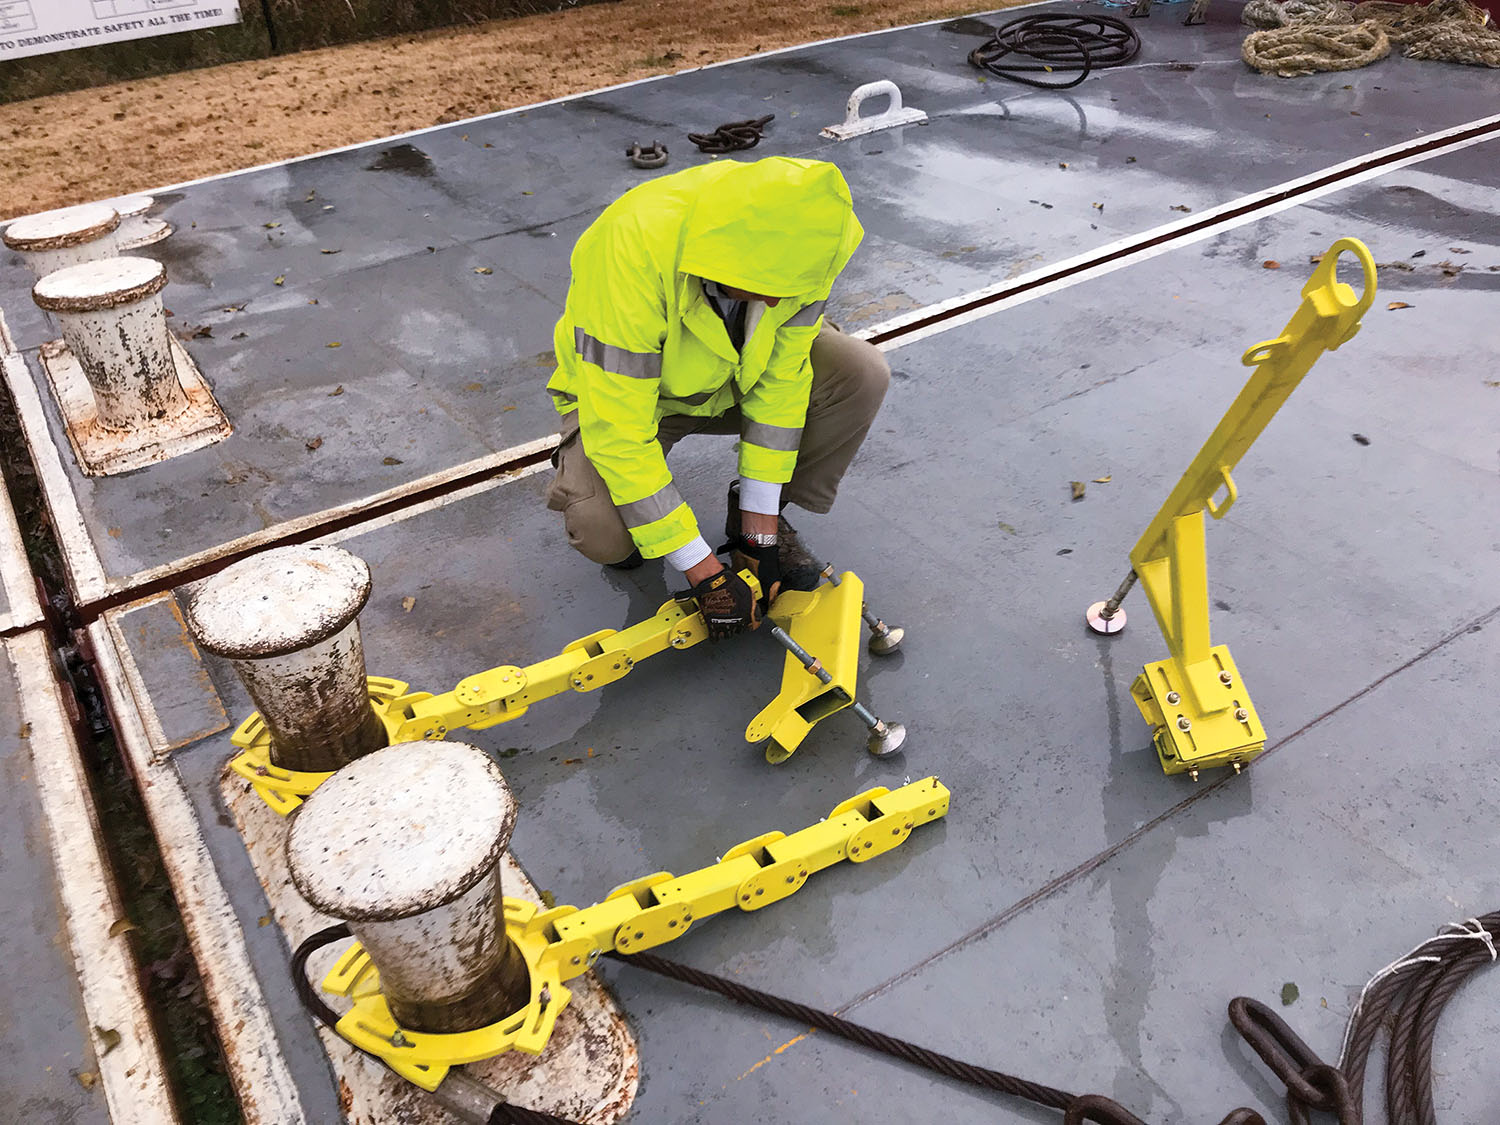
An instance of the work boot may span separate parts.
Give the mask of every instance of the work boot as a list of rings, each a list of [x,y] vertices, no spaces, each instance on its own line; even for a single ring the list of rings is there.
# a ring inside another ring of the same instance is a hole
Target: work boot
[[[824,566],[803,545],[797,532],[782,515],[778,515],[778,562],[782,589],[809,591],[817,587]],[[739,503],[739,481],[731,481],[728,492],[725,531],[728,544],[732,546],[741,537],[741,511]]]
[[[620,571],[627,571],[636,569],[643,565],[644,559],[639,549],[634,549],[631,554],[624,559],[617,562],[605,564],[608,568]]]

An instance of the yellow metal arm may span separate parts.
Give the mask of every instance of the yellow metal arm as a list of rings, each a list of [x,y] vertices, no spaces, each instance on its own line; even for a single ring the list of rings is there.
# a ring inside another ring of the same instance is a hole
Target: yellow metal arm
[[[582,910],[565,905],[541,912],[530,902],[505,899],[506,933],[526,961],[531,977],[531,999],[525,1008],[488,1027],[460,1033],[425,1033],[399,1027],[380,989],[378,971],[358,942],[343,954],[323,982],[324,990],[354,1000],[353,1007],[337,1022],[338,1033],[357,1046],[384,1059],[396,1071],[427,1090],[434,1090],[452,1067],[514,1050],[540,1055],[549,1040],[557,1017],[572,996],[564,982],[584,974],[605,952],[638,953],[683,936],[694,923],[730,909],[756,910],[796,893],[812,874],[846,860],[863,863],[904,843],[914,828],[947,815],[951,793],[934,776],[891,790],[879,786],[842,802],[822,822],[789,835],[773,831],[731,848],[717,863],[682,876],[659,872],[616,888],[602,902]]]
[[[1232,470],[1321,355],[1342,345],[1358,332],[1361,317],[1376,298],[1376,268],[1370,251],[1358,239],[1344,238],[1332,244],[1302,291],[1302,301],[1280,335],[1249,348],[1241,362],[1256,370],[1130,552],[1131,567],[1144,589],[1172,656],[1147,668],[1132,690],[1146,720],[1159,728],[1157,744],[1168,773],[1248,760],[1264,746],[1264,734],[1225,647],[1211,645],[1203,512],[1222,519],[1238,498]],[[1346,252],[1354,255],[1363,273],[1362,293],[1337,278],[1338,262]]]
[[[467,677],[443,695],[408,691],[406,682],[368,676],[371,705],[384,725],[389,743],[441,739],[460,729],[482,729],[521,718],[533,703],[570,691],[590,692],[625,677],[640,661],[669,649],[687,649],[707,639],[707,629],[694,602],[686,600],[665,602],[653,617],[622,630],[603,630],[575,640],[559,654],[525,667],[504,664]],[[769,619],[819,655],[819,666],[831,675],[826,684],[788,655],[780,693],[747,727],[748,741],[767,741],[766,758],[774,763],[787,759],[818,721],[854,703],[864,584],[850,571],[808,592],[792,591],[780,595],[770,609]],[[332,774],[323,772],[297,772],[272,763],[270,733],[259,713],[253,713],[237,730],[231,740],[242,751],[230,761],[230,768],[250,782],[264,801],[280,814],[286,815]],[[743,570],[740,574],[758,599],[761,590],[755,575]]]

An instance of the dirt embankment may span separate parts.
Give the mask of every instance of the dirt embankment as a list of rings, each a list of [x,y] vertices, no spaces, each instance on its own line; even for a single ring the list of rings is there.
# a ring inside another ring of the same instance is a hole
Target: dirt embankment
[[[756,4],[706,4],[699,0],[624,0],[560,12],[249,61],[0,106],[0,139],[6,155],[0,174],[0,214],[5,217],[157,187],[636,79],[821,39],[962,14],[973,7],[948,0],[866,0],[833,4],[819,0],[756,0]]]

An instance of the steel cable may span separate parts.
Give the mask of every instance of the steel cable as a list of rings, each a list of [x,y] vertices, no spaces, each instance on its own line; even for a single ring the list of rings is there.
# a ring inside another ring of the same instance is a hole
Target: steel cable
[[[313,953],[336,941],[351,937],[351,932],[347,924],[338,924],[315,933],[303,941],[292,955],[291,968],[294,987],[301,1002],[316,1019],[331,1030],[335,1029],[339,1016],[320,996],[307,976],[307,963]],[[493,1107],[487,1125],[580,1125],[572,1120],[500,1101]],[[355,1047],[385,1065],[385,1060]]]
[[[972,65],[998,77],[1046,90],[1066,90],[1081,84],[1093,70],[1122,65],[1136,58],[1142,44],[1133,27],[1117,17],[1042,13],[1019,17],[996,27],[990,40],[972,50],[967,58]],[[1063,82],[1026,78],[1027,73],[1067,72],[1079,70],[1079,75]]]

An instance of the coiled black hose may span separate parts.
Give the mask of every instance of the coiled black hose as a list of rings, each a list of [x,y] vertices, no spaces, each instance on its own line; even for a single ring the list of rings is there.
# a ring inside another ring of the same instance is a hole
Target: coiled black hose
[[[1116,17],[1041,13],[1018,17],[995,28],[991,39],[969,53],[969,63],[998,77],[1046,90],[1065,90],[1081,84],[1094,69],[1123,65],[1136,57],[1142,44],[1133,27]],[[1028,73],[1074,72],[1081,72],[1066,81],[1027,78]]]

